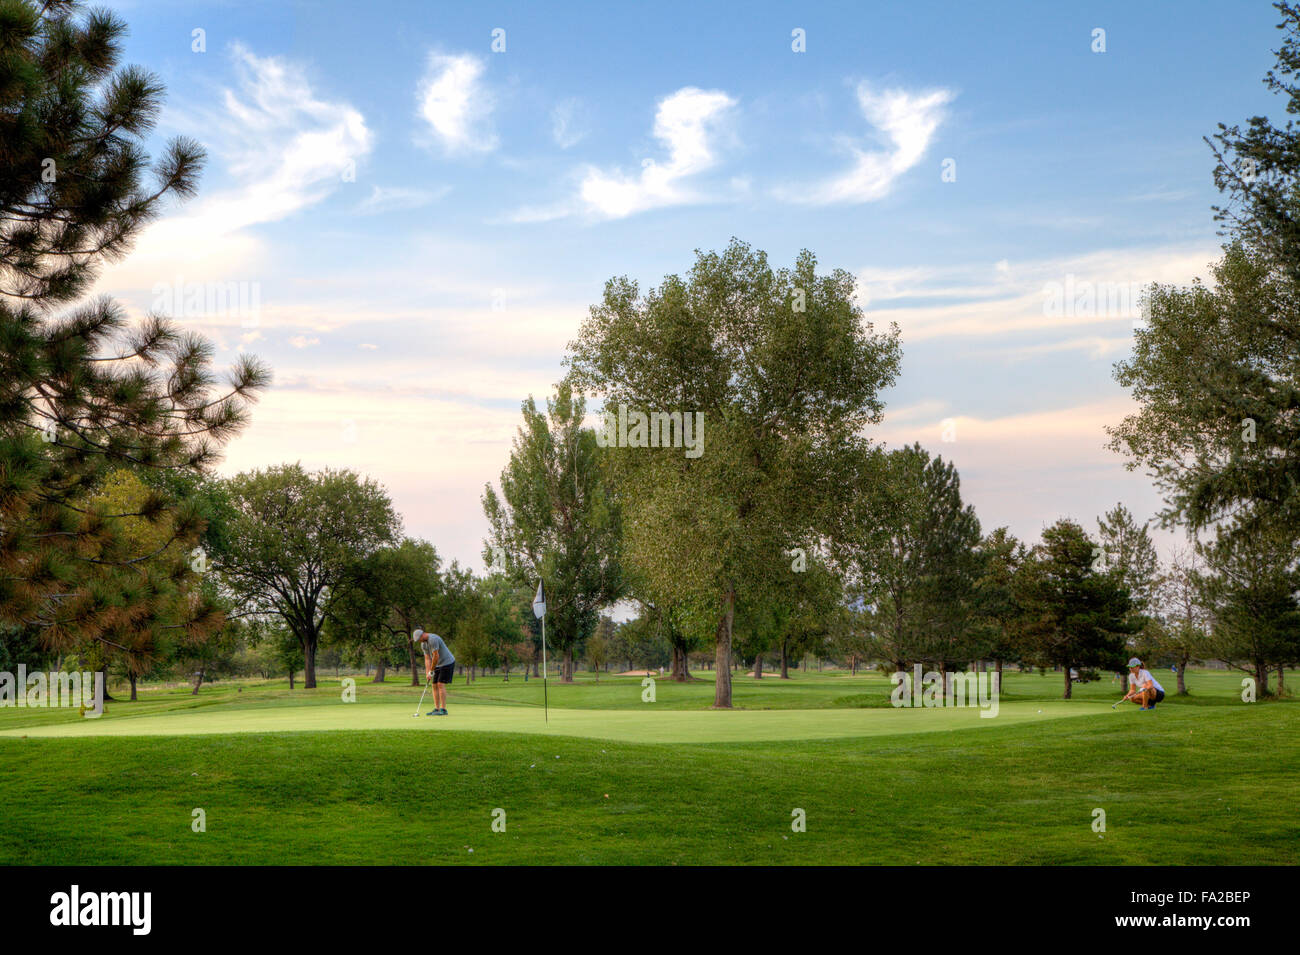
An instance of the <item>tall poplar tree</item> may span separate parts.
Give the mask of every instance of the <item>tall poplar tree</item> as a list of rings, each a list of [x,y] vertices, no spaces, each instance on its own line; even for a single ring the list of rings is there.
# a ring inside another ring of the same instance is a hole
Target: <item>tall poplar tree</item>
[[[568,381],[562,382],[544,414],[531,397],[523,403],[523,423],[516,436],[510,459],[500,478],[501,494],[488,484],[481,499],[491,529],[484,555],[490,566],[522,584],[545,580],[547,599],[547,642],[562,651],[562,680],[573,681],[575,652],[596,627],[602,609],[622,597],[625,587],[621,562],[621,512],[598,448],[594,430],[584,427],[585,402]]]

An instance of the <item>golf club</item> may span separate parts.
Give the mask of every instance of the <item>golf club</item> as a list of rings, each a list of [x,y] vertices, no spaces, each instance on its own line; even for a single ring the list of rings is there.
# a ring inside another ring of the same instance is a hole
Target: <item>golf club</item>
[[[417,718],[420,714],[420,710],[428,688],[432,679],[432,673],[428,677],[415,711],[412,715]]]

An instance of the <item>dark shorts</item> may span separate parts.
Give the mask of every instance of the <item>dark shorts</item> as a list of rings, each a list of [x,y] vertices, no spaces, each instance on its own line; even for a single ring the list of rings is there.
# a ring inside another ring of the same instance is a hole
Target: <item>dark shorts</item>
[[[432,683],[450,684],[453,680],[455,665],[454,661],[451,663],[434,667]]]
[[[1162,689],[1157,689],[1154,697],[1150,704],[1152,706],[1164,700],[1165,694]]]

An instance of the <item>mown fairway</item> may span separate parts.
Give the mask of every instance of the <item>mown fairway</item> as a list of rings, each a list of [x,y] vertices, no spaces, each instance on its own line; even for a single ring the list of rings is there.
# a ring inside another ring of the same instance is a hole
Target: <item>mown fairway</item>
[[[1059,675],[1008,675],[998,718],[980,719],[977,710],[897,710],[888,706],[889,683],[879,676],[797,673],[792,681],[737,679],[738,712],[710,712],[711,683],[657,684],[657,702],[642,703],[640,678],[614,677],[550,687],[551,720],[543,723],[540,682],[490,678],[452,688],[449,718],[410,717],[419,694],[397,677],[383,687],[357,681],[357,703],[343,703],[337,681],[311,691],[254,683],[210,685],[195,698],[183,689],[146,691],[139,703],[111,702],[102,720],[81,720],[74,711],[0,709],[0,861],[7,863],[597,863],[1280,863],[1300,862],[1300,830],[1289,807],[1300,772],[1300,709],[1289,703],[1241,704],[1237,674],[1192,673],[1192,697],[1146,713],[1108,706],[1119,692],[1107,681],[1076,688],[1077,700],[1061,702]],[[190,831],[195,807],[207,813],[207,832]],[[807,832],[791,832],[791,811],[807,813]],[[506,833],[491,831],[492,810],[506,811]],[[1108,814],[1104,836],[1091,829],[1096,807]]]

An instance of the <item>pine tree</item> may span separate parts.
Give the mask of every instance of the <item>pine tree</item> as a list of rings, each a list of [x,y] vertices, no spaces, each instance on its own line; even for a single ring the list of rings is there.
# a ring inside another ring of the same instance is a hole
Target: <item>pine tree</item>
[[[117,654],[148,656],[138,644],[142,634],[164,628],[198,641],[220,629],[222,616],[210,589],[190,586],[199,555],[191,555],[206,526],[201,505],[178,496],[168,474],[203,472],[246,420],[246,404],[267,381],[267,373],[253,358],[243,358],[220,390],[210,369],[211,345],[156,315],[133,327],[121,307],[107,298],[71,305],[90,287],[103,263],[123,257],[141,228],[159,214],[167,197],[191,195],[204,157],[196,143],[175,139],[152,166],[141,144],[157,120],[163,89],[155,77],[136,67],[118,67],[125,24],[110,12],[88,11],[70,0],[0,2],[0,622],[38,635],[45,648],[77,651],[104,665]],[[115,502],[103,493],[109,474],[124,469],[137,473],[144,488],[132,503]],[[139,519],[167,533],[148,554],[133,546],[131,522]]]
[[[47,308],[75,301],[88,290],[102,262],[123,257],[141,226],[159,214],[164,197],[192,195],[204,155],[198,144],[184,138],[172,140],[152,169],[141,143],[154,125],[162,103],[163,87],[156,77],[136,66],[117,68],[126,24],[108,10],[83,11],[77,0],[8,0],[0,6],[0,209],[0,295]],[[151,170],[153,183],[143,182]]]
[[[1004,662],[1020,660],[1019,629],[1021,611],[1014,599],[1013,585],[1017,569],[1028,557],[1026,547],[1005,527],[1000,527],[985,536],[979,547],[980,573],[975,585],[974,604],[980,656],[992,657],[1000,681]]]
[[[1096,545],[1079,524],[1064,518],[1044,530],[1043,539],[1016,571],[1013,591],[1015,602],[1024,612],[1020,629],[1029,659],[1042,666],[1061,666],[1064,671],[1064,699],[1072,697],[1071,667],[1122,670],[1126,637],[1135,630],[1128,593],[1116,576],[1096,569]]]
[[[1134,612],[1145,613],[1152,608],[1159,576],[1159,558],[1146,523],[1138,526],[1131,512],[1121,503],[1098,520],[1100,549],[1105,568],[1115,574],[1128,591]]]

